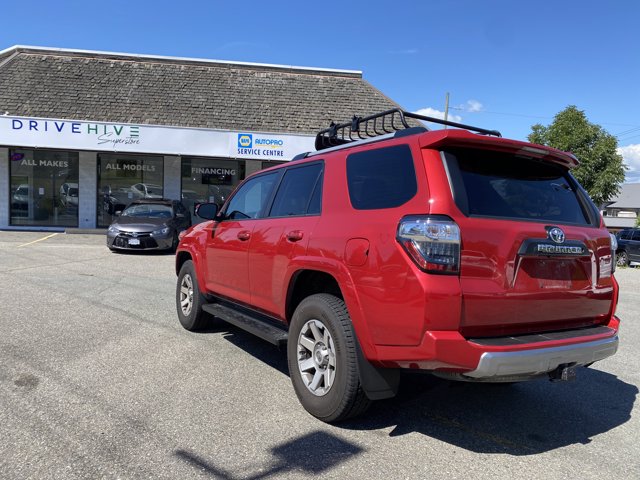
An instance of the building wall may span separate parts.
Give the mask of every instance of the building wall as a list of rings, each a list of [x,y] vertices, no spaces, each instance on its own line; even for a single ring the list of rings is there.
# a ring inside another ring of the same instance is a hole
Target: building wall
[[[96,194],[97,184],[97,152],[80,152],[79,155],[79,213],[78,224],[79,228],[95,228],[97,211],[97,198]]]
[[[164,175],[163,196],[168,199],[180,200],[181,190],[181,156],[164,156]]]
[[[9,221],[10,184],[9,181],[9,149],[0,147],[0,228],[8,227]]]
[[[248,176],[262,169],[262,162],[260,161],[251,160],[247,160],[245,164],[245,172],[246,176]]]

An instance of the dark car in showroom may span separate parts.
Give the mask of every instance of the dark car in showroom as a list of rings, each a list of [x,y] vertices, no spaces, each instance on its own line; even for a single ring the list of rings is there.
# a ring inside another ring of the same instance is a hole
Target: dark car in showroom
[[[111,251],[128,250],[176,250],[179,241],[178,236],[180,232],[187,229],[191,224],[191,216],[189,212],[179,201],[163,199],[140,199],[133,202],[118,215],[109,227],[107,233],[107,246]]]

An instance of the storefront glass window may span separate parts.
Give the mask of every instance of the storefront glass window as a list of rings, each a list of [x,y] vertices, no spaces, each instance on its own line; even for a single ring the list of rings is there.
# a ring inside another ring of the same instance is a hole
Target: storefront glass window
[[[10,149],[10,224],[17,226],[53,226],[78,227],[78,209],[79,191],[78,176],[79,156],[77,152],[71,152],[23,149]]]
[[[222,205],[236,186],[245,177],[245,166],[243,161],[194,158],[183,158],[182,163],[182,204],[194,215],[194,206],[198,203],[210,202]],[[193,215],[192,222],[196,223],[203,220]]]
[[[105,227],[110,225],[116,213],[121,211],[134,200],[145,198],[163,198],[163,158],[156,156],[123,155],[115,154],[99,154],[98,159],[98,201],[97,209],[98,219],[97,223],[99,227]]]

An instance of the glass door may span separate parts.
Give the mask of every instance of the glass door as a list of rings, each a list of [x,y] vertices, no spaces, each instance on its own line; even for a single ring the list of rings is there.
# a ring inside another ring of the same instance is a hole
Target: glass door
[[[20,149],[11,149],[10,154],[10,224],[17,226],[47,226],[78,227],[78,173],[79,157],[77,152],[72,152]]]

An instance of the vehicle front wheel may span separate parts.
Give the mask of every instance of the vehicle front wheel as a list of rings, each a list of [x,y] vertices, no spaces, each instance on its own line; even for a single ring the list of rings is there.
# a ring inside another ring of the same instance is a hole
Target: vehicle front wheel
[[[619,251],[616,256],[617,266],[628,266],[630,262],[629,263],[629,258],[627,252],[623,251]]]
[[[290,377],[295,391],[302,406],[312,415],[325,422],[335,422],[347,419],[364,412],[370,404],[360,383],[357,356],[357,342],[351,321],[344,302],[335,296],[327,294],[317,294],[308,297],[297,307],[291,320],[287,350]]]
[[[202,306],[206,303],[206,299],[199,289],[194,266],[192,260],[187,260],[182,266],[179,272],[176,289],[176,302],[178,317],[181,324],[186,330],[193,331],[203,328],[206,322],[206,313],[202,310]]]

